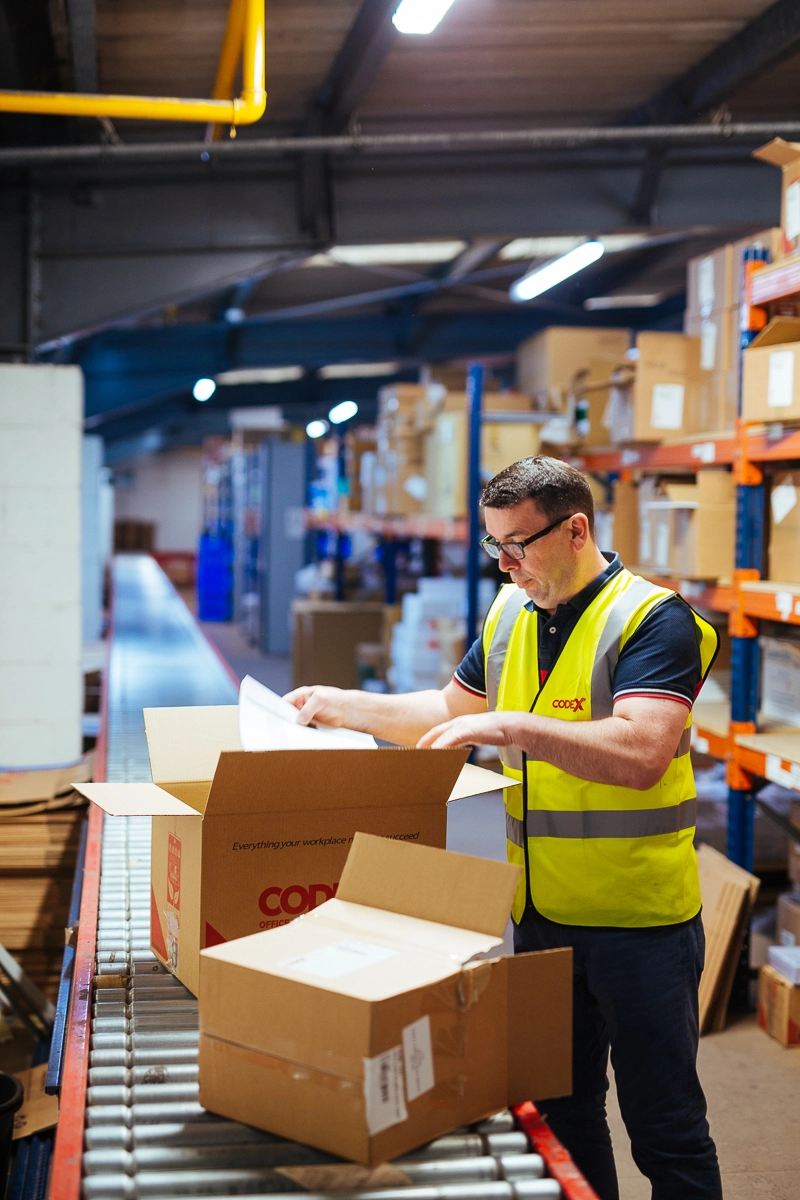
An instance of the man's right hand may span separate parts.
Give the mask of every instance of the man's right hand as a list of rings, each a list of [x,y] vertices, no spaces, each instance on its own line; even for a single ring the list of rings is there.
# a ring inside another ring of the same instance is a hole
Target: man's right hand
[[[298,709],[298,724],[308,725],[313,722],[334,727],[354,727],[350,723],[355,714],[348,719],[347,691],[335,687],[316,685],[297,688],[285,695],[284,699]]]

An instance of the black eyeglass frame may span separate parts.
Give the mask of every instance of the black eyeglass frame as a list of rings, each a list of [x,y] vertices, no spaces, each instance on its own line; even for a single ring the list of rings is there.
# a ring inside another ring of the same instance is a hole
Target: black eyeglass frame
[[[565,521],[576,514],[569,513],[561,517],[543,529],[523,541],[498,542],[489,535],[481,539],[479,543],[490,557],[497,560],[502,552],[516,561],[522,561],[525,556],[525,548],[534,542],[544,537]],[[518,547],[520,551],[519,558],[505,549],[509,546]]]

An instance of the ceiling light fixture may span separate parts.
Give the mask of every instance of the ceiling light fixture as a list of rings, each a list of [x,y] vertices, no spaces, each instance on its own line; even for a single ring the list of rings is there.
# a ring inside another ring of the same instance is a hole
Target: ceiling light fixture
[[[305,432],[310,439],[317,439],[323,436],[328,431],[329,427],[328,422],[322,419],[317,419],[309,422],[306,426]]]
[[[604,254],[604,247],[601,241],[593,240],[583,243],[551,262],[528,273],[515,281],[509,290],[510,298],[516,302],[526,302],[538,296],[597,261]]]
[[[583,306],[587,311],[596,311],[631,308],[648,308],[657,306],[665,297],[665,293],[659,291],[658,293],[599,296],[586,299]]]
[[[303,366],[284,366],[282,367],[252,368],[243,368],[222,373],[216,377],[217,384],[224,386],[265,383],[272,384],[296,381],[302,378],[305,373]]]
[[[399,362],[391,362],[363,363],[347,363],[329,364],[319,369],[318,374],[321,379],[352,378],[365,378],[392,375],[400,370]]]
[[[462,240],[441,241],[333,246],[327,253],[327,257],[335,263],[356,266],[365,265],[431,263],[450,262],[466,249],[466,243]]]
[[[505,261],[521,259],[539,259],[559,256],[584,243],[585,239],[577,236],[557,236],[519,237],[507,243],[499,252],[499,257]],[[654,240],[649,234],[607,234],[600,238],[607,253],[618,252],[634,249]]]
[[[402,0],[392,18],[394,24],[400,33],[425,35],[429,34],[435,29],[451,6],[454,0]]]
[[[216,389],[216,384],[214,380],[206,377],[204,377],[197,380],[193,386],[192,393],[195,399],[200,402],[205,402],[213,395]]]
[[[339,425],[353,418],[358,412],[358,404],[351,400],[345,400],[334,406],[329,412],[328,416],[332,424]]]

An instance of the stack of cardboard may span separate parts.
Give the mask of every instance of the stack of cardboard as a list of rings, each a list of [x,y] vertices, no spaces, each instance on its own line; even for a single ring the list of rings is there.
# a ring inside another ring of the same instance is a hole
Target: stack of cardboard
[[[608,379],[614,367],[623,360],[631,342],[630,331],[622,329],[565,327],[551,326],[521,343],[517,352],[517,387],[534,401],[540,409],[565,413],[577,374],[590,371],[595,377]]]
[[[699,471],[695,479],[677,482],[650,477],[642,481],[639,488],[639,543],[638,564],[650,571],[683,579],[730,579],[734,563],[735,517],[735,490],[732,473],[726,470],[709,468]]]
[[[800,421],[800,318],[777,316],[752,341],[743,356],[742,415],[749,422],[783,423]]]
[[[753,245],[769,251],[773,259],[780,256],[780,229],[768,229],[763,232],[722,247],[711,253],[689,260],[687,272],[687,304],[684,327],[686,333],[700,337],[700,406],[701,428],[710,431],[730,431],[734,429],[737,415],[740,371],[740,312],[744,297],[743,252]]]
[[[702,919],[706,942],[705,965],[699,988],[699,1016],[701,1033],[722,1030],[725,1025],[728,1004],[746,930],[749,925],[759,886],[757,878],[734,864],[710,846],[703,844],[697,850],[703,906]]]
[[[800,471],[792,471],[776,475],[773,479],[770,497],[769,579],[791,584],[800,584],[800,506],[797,501],[800,496]]]
[[[635,351],[629,353],[627,361],[615,369],[611,376],[607,407],[602,419],[611,443],[640,442],[656,442],[684,437],[703,430],[704,415],[702,411],[699,381],[700,338],[678,333],[644,331],[637,335]]]
[[[384,605],[379,602],[357,602],[326,600],[295,599],[292,604],[292,656],[293,686],[320,684],[345,688],[356,688],[360,686],[357,661],[357,645],[367,642],[374,643],[383,641]]]
[[[415,419],[418,402],[424,397],[427,389],[424,385],[397,384],[381,388],[378,396],[379,404],[376,447],[371,479],[369,475],[370,464],[361,459],[364,470],[359,474],[363,491],[362,501],[366,510],[377,516],[414,515],[424,512],[426,490],[425,485],[422,436]]]

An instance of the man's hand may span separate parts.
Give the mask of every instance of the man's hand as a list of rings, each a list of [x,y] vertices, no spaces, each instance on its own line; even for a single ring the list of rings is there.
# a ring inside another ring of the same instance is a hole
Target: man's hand
[[[341,689],[327,686],[316,685],[299,687],[285,695],[284,699],[298,709],[298,724],[306,726],[314,722],[333,727],[349,726],[347,701],[348,693]]]
[[[485,712],[461,716],[438,725],[423,736],[417,744],[418,748],[452,748],[470,745],[483,745],[506,746],[512,744],[515,730],[515,714],[511,712]]]

